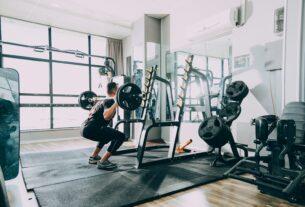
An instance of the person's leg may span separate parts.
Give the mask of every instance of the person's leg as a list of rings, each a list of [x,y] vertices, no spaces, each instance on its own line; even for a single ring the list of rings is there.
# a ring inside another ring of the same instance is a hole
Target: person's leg
[[[116,149],[120,149],[119,148],[123,143],[125,139],[125,134],[119,131],[115,130],[113,133],[113,137],[114,137],[111,142],[110,146],[108,147],[107,152],[110,152],[108,153],[112,154],[118,150]]]
[[[102,142],[98,142],[97,146],[96,146],[91,155],[91,157],[95,157],[99,154],[102,149],[104,145],[104,143]]]
[[[101,156],[100,158],[99,154],[102,149],[104,145],[104,143],[102,142],[98,142],[97,146],[94,149],[89,159],[89,164],[97,164],[100,159],[101,161]]]
[[[97,154],[99,154],[105,143],[101,141],[100,131],[98,127],[94,126],[83,126],[82,124],[81,129],[81,136],[85,138],[93,141],[97,141],[98,143],[96,147],[93,150],[90,157],[89,158],[89,164],[97,164],[97,162],[102,158]]]
[[[104,136],[106,133],[107,137],[108,138],[103,140],[108,143],[110,140],[111,142],[111,143],[107,150],[101,159],[100,163],[98,164],[98,168],[101,169],[112,169],[116,168],[116,164],[109,162],[109,159],[114,152],[121,146],[124,141],[125,137],[124,133],[123,133],[112,128],[107,127],[102,129]]]

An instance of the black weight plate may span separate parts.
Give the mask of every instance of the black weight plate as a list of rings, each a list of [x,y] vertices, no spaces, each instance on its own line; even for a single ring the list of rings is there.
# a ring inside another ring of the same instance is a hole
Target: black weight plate
[[[82,93],[81,93],[78,99],[78,102],[81,107],[82,108],[86,110],[90,110],[93,106],[94,105],[94,101],[92,101],[93,99],[97,97],[97,96],[94,92],[90,91],[86,91]]]
[[[120,107],[126,110],[134,110],[140,106],[142,101],[142,92],[140,88],[135,84],[131,83],[127,83],[129,84],[125,84],[118,89],[116,99],[117,97],[117,102]]]
[[[235,81],[228,85],[227,89],[226,90],[226,96],[232,100],[237,101],[242,101],[247,95],[249,91],[249,90],[246,84],[242,81]]]
[[[239,103],[235,102],[230,102],[232,103],[229,103],[223,108],[219,111],[219,117],[223,118],[227,122],[231,122],[235,120],[239,116],[241,112],[241,108]]]
[[[214,116],[207,119],[200,124],[198,131],[199,136],[208,144],[211,146],[216,148],[225,145],[228,141],[227,136],[228,138],[228,129],[225,125],[223,120],[221,118]]]

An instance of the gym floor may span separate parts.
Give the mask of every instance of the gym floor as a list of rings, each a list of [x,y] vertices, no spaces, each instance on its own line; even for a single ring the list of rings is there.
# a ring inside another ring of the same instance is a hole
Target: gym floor
[[[268,195],[262,194],[257,190],[256,186],[235,180],[231,179],[227,179],[194,188],[171,195],[155,200],[140,205],[138,206],[145,207],[157,206],[162,207],[183,207],[188,206],[197,207],[231,206],[236,206],[251,207],[264,206],[268,207],[272,206],[276,207],[301,206],[301,205],[292,204],[284,200],[274,197]],[[76,149],[92,147],[97,143],[80,138],[73,138],[73,139],[54,141],[50,141],[34,143],[21,144],[21,153],[34,152],[41,152]],[[132,142],[125,142],[124,145],[132,145]],[[33,196],[33,194],[29,192],[29,197]]]

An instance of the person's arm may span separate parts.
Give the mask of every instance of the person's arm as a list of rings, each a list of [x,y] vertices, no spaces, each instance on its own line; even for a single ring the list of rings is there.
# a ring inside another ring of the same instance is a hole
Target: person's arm
[[[116,111],[116,109],[118,106],[117,102],[115,100],[114,103],[110,108],[105,109],[104,113],[103,114],[105,120],[108,121],[112,119]]]

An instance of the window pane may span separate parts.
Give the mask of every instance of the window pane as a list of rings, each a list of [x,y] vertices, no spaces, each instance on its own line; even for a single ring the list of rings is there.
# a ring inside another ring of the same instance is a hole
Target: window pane
[[[88,53],[88,37],[87,35],[75,32],[68,31],[54,28],[53,30],[52,28],[52,46],[58,49],[65,50],[77,50],[86,53]],[[83,58],[79,58],[72,54],[68,54],[56,52],[54,52],[53,55],[53,59],[55,60],[70,61],[75,62],[88,63],[88,57],[86,56]]]
[[[102,56],[106,56],[106,49],[107,39],[103,37],[93,36],[91,36],[91,54],[96,55]],[[92,64],[100,65],[104,65],[105,59],[100,58],[96,58],[92,57],[91,62],[92,60]]]
[[[54,97],[53,99],[53,103],[56,104],[78,104],[78,97]]]
[[[20,79],[20,89],[21,93],[49,93],[49,64],[44,62],[30,61],[11,58],[5,58],[3,59],[4,65],[4,67],[16,69],[19,73]]]
[[[2,34],[2,40],[4,41],[11,42],[28,45],[34,46],[43,45],[48,45],[48,27],[40,25],[12,19],[6,18],[1,18],[1,22],[2,26],[1,30]],[[25,56],[32,56],[42,58],[48,58],[48,53],[40,53],[36,52],[31,48],[27,48],[15,46],[4,44],[3,47],[3,53],[7,54],[11,54]]]
[[[212,71],[213,72],[213,76],[217,78],[221,78],[222,76],[222,70],[221,59],[209,57],[208,60],[208,69]]]
[[[91,75],[92,80],[91,85],[92,83],[92,91],[96,93],[97,95],[102,96],[106,96],[107,89],[106,91],[108,81],[107,76],[101,76],[98,71],[99,71],[99,68],[94,67],[93,69],[92,67],[92,77]]]
[[[224,70],[224,76],[228,76],[230,74],[229,67],[229,63],[228,59],[224,59],[224,66],[223,64]]]
[[[41,104],[39,103],[44,104],[49,104],[50,102],[50,97],[46,96],[20,96],[20,103],[23,104],[28,104],[33,103],[37,104],[35,103]]]
[[[184,67],[186,64],[186,59],[188,56],[188,54],[184,53],[177,53],[177,67],[181,68],[185,68]]]
[[[21,130],[43,129],[49,129],[50,127],[50,108],[46,107],[37,107],[33,108],[27,107],[21,107],[20,110],[20,118]]]
[[[89,90],[89,78],[88,67],[82,66],[72,65],[66,64],[54,63],[53,66],[53,93],[56,94],[75,94],[77,95],[86,90]]]
[[[202,70],[206,69],[206,57],[202,56],[200,56],[196,55],[195,57],[194,55],[193,63],[193,67],[195,67],[199,69],[204,69]]]
[[[88,116],[89,111],[84,110],[79,107],[55,107],[54,110],[54,126],[55,128],[72,127],[80,127],[82,123]]]
[[[186,111],[188,112],[184,112],[183,117],[183,121],[190,121],[190,111]]]

